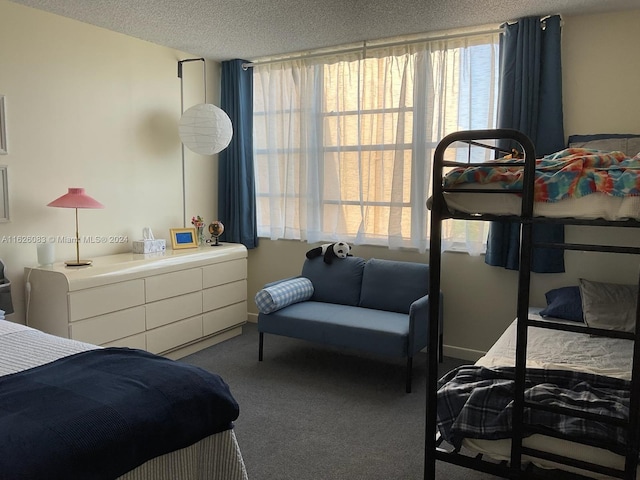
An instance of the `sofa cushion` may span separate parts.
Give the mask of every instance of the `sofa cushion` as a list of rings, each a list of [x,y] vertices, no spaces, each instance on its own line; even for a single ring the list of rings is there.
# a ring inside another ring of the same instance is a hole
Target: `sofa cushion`
[[[349,257],[342,259],[336,259],[330,264],[325,263],[321,257],[305,260],[302,271],[302,276],[311,280],[314,288],[312,299],[314,301],[347,305],[357,306],[360,299],[360,294],[363,271],[365,260],[359,257]]]
[[[338,347],[352,348],[382,355],[399,357],[408,355],[409,316],[404,314],[322,302],[308,301],[291,305],[269,315],[260,314],[258,320],[258,330],[262,332],[292,337]]]
[[[262,289],[255,295],[255,303],[260,313],[268,314],[292,304],[310,299],[313,294],[314,289],[310,280],[303,277],[299,277],[286,280],[273,284]]]
[[[408,313],[412,303],[419,298],[429,293],[429,268],[428,264],[377,259],[371,259],[366,262],[363,274],[362,287],[359,306],[367,308],[403,313]]]

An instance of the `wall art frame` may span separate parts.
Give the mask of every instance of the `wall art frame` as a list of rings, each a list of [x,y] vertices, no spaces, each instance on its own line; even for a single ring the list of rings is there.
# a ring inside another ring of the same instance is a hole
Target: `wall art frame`
[[[10,222],[9,210],[8,193],[8,180],[7,173],[8,167],[5,165],[0,165],[0,223]]]
[[[0,154],[4,155],[8,154],[7,145],[6,125],[5,104],[5,95],[0,95]]]

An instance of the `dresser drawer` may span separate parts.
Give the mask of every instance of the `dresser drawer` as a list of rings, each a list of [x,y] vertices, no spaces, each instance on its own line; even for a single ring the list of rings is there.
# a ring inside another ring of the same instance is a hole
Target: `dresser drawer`
[[[246,259],[239,259],[237,260],[229,261],[203,267],[203,288],[208,288],[226,283],[247,279],[247,263]]]
[[[202,313],[202,291],[196,292],[151,303],[146,305],[146,326],[148,330],[153,329],[181,319],[188,318]]]
[[[116,340],[117,341],[106,343],[101,346],[108,347],[121,347],[138,349],[145,350],[146,348],[146,337],[145,333],[141,333],[132,336]]]
[[[246,301],[247,295],[247,282],[244,280],[230,283],[207,289],[203,291],[203,312],[213,310],[244,301]]]
[[[137,279],[69,293],[68,297],[69,305],[69,314],[71,322],[112,312],[144,304],[145,303],[144,290],[144,280]]]
[[[146,342],[148,351],[158,354],[199,339],[203,336],[202,323],[202,315],[176,322],[147,332],[147,338]]]
[[[147,303],[181,295],[188,293],[197,291],[202,289],[202,272],[200,268],[194,268],[192,269],[179,271],[166,274],[152,276],[145,279],[145,291]]]
[[[75,322],[70,325],[70,330],[71,338],[81,341],[98,345],[102,345],[109,342],[136,334],[141,333],[145,331],[145,310],[144,305],[132,308],[123,310]]]
[[[203,331],[205,336],[214,334],[225,329],[246,323],[247,317],[247,303],[245,301],[232,305],[208,312],[203,315]]]

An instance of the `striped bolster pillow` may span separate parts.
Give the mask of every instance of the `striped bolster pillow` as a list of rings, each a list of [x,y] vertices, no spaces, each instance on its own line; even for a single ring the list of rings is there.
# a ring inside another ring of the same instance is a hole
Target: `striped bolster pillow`
[[[255,297],[255,302],[260,313],[268,314],[276,311],[294,303],[301,302],[310,299],[313,294],[314,290],[312,282],[307,278],[304,277],[292,278],[264,288],[257,293]]]

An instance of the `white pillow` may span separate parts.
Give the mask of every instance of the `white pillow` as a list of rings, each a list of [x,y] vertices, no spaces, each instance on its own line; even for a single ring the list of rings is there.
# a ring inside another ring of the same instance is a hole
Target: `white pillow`
[[[638,286],[596,282],[580,278],[580,290],[585,323],[590,327],[631,332],[635,332],[636,312],[638,297]]]
[[[257,293],[255,297],[256,304],[260,313],[268,314],[283,308],[291,304],[309,300],[313,294],[314,290],[312,282],[307,277],[299,277],[286,280],[264,288]]]

